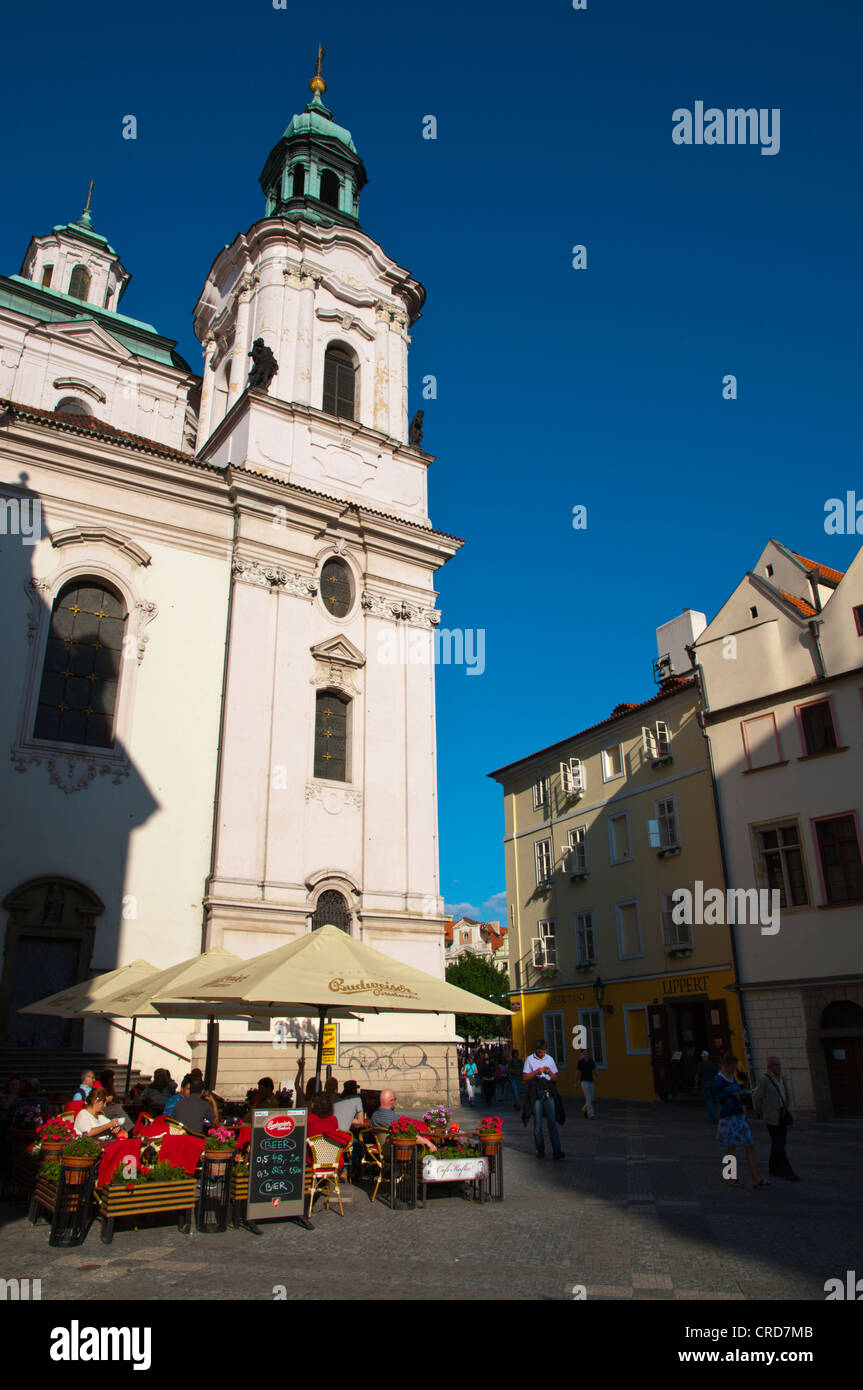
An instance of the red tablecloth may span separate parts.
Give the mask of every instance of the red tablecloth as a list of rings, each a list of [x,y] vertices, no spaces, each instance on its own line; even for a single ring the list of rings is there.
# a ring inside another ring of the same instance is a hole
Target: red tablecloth
[[[159,1162],[166,1162],[178,1167],[182,1167],[190,1177],[194,1174],[205,1146],[205,1141],[190,1135],[170,1135],[162,1141],[159,1151]]]
[[[237,1149],[241,1150],[245,1148],[250,1144],[251,1138],[251,1126],[246,1124],[242,1124],[237,1135]]]
[[[136,1175],[140,1160],[141,1139],[132,1138],[115,1141],[107,1146],[100,1163],[97,1185],[101,1187],[109,1184],[115,1172],[127,1157],[134,1158]]]
[[[138,1118],[132,1132],[135,1136],[139,1135],[148,1138],[154,1138],[160,1135],[170,1135],[170,1127],[168,1121],[163,1118],[152,1120],[143,1112]]]

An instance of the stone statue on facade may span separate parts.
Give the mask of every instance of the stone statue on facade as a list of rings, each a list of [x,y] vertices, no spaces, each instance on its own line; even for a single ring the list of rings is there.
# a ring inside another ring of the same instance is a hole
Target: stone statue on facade
[[[259,338],[254,341],[252,351],[248,354],[252,359],[253,364],[249,374],[247,385],[249,389],[260,389],[266,392],[273,378],[278,370],[278,364],[271,349],[265,345],[263,338]]]
[[[423,424],[424,412],[421,408],[416,413],[411,422],[409,428],[409,443],[411,447],[421,447],[423,436]]]

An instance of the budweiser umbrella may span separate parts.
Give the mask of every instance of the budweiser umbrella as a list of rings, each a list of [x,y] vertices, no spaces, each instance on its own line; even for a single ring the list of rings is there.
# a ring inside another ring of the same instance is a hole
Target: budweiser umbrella
[[[477,1013],[510,1016],[511,1011],[405,964],[366,945],[330,924],[283,946],[215,972],[181,994],[173,991],[156,1001],[159,1008],[195,999],[207,1001],[207,1007],[230,1001],[239,1009],[240,1005],[266,1005],[275,1012],[317,1013],[320,1021],[316,1074],[319,1078],[324,1020],[347,1007],[359,1014],[386,1012]]]

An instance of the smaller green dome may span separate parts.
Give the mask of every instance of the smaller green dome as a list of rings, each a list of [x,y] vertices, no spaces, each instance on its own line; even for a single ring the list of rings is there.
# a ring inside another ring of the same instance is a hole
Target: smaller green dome
[[[293,116],[284,133],[285,138],[303,135],[307,136],[316,134],[328,138],[337,140],[353,153],[357,153],[350,131],[334,122],[330,111],[325,107],[316,93],[312,101],[308,103],[303,112]]]

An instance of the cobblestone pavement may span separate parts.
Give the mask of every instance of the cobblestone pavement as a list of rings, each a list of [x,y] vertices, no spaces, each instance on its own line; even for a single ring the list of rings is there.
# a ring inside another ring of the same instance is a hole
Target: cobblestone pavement
[[[594,1300],[824,1300],[824,1281],[860,1268],[863,1204],[863,1123],[795,1124],[788,1150],[802,1182],[775,1180],[769,1190],[734,1189],[721,1179],[721,1148],[701,1107],[615,1103],[600,1104],[596,1120],[583,1119],[578,1101],[571,1100],[563,1131],[566,1161],[536,1160],[531,1137],[510,1105],[496,1108],[504,1117],[505,1201],[480,1205],[447,1188],[431,1197],[425,1209],[391,1211],[361,1188],[349,1189],[344,1215],[315,1208],[315,1231],[269,1222],[261,1239],[233,1229],[222,1235],[184,1236],[171,1225],[135,1230],[119,1222],[112,1247],[103,1247],[95,1224],[83,1246],[69,1251],[49,1248],[47,1223],[29,1227],[21,1204],[0,1203],[0,1277],[41,1278],[43,1299],[273,1299],[275,1286],[284,1284],[289,1300],[334,1299],[401,1300],[487,1298],[570,1300],[577,1284]],[[767,1131],[755,1122],[758,1158],[766,1173]],[[480,1112],[461,1109],[456,1114],[464,1129],[472,1128]]]

